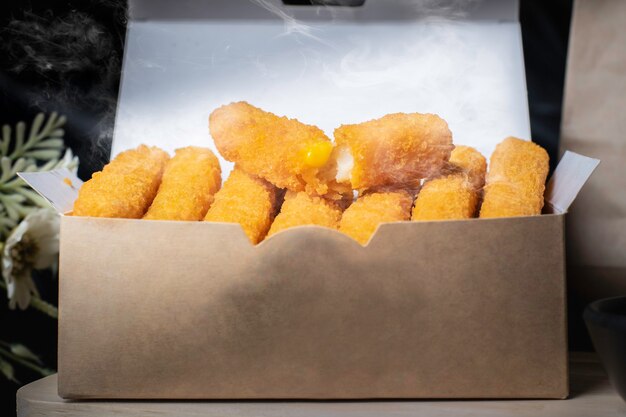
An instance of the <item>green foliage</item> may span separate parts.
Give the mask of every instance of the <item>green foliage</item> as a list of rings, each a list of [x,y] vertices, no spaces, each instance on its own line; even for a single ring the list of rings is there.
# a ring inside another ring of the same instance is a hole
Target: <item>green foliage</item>
[[[0,340],[0,373],[6,378],[14,382],[19,383],[15,376],[15,371],[12,362],[18,364],[35,372],[42,376],[46,376],[54,373],[51,369],[44,367],[39,357],[30,351],[26,346],[19,344],[11,344]]]
[[[9,125],[2,126],[2,137],[0,141],[0,240],[5,239],[12,229],[30,212],[39,207],[48,207],[48,202],[31,189],[17,176],[17,172],[45,171],[63,167],[74,170],[78,167],[78,160],[69,149],[64,151],[65,147],[63,138],[64,132],[62,128],[66,121],[65,117],[53,113],[46,119],[45,114],[41,113],[34,118],[26,137],[27,125],[23,122],[19,122],[13,130]]]
[[[13,128],[8,125],[2,126],[0,133],[0,250],[4,245],[4,241],[15,227],[32,211],[42,207],[48,207],[47,201],[35,192],[22,180],[17,176],[18,172],[46,171],[61,168],[66,168],[75,171],[78,165],[78,158],[73,156],[70,149],[65,149],[63,125],[66,121],[65,117],[52,113],[47,117],[42,112],[33,119],[29,129],[24,122],[20,122]],[[37,356],[24,345],[0,341],[0,375],[17,383],[14,366],[18,365],[29,369],[43,376],[51,374],[53,371],[45,367]],[[57,308],[34,295],[30,305],[52,317],[57,317]],[[7,284],[0,277],[0,288],[7,290]]]

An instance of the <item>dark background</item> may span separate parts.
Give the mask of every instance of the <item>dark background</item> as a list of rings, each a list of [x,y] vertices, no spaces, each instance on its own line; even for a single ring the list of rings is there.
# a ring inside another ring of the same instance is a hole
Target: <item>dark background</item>
[[[108,159],[112,134],[126,26],[126,2],[122,0],[3,0],[0,4],[0,124],[14,124],[21,120],[28,122],[39,112],[57,111],[67,116],[65,141],[80,158],[79,176],[87,180],[93,171],[100,170]],[[572,0],[521,0],[520,12],[533,140],[547,149],[554,163],[557,157],[565,65]],[[0,339],[25,344],[42,357],[47,366],[56,368],[56,322],[33,310],[11,311],[0,297]],[[589,350],[591,346],[579,315],[583,307],[575,294],[570,294],[570,346],[572,350]],[[15,414],[15,392],[18,386],[0,377],[0,416],[10,416]],[[56,279],[45,274],[37,279],[43,298],[56,303],[57,285]],[[17,377],[21,383],[27,383],[39,377],[20,368]]]

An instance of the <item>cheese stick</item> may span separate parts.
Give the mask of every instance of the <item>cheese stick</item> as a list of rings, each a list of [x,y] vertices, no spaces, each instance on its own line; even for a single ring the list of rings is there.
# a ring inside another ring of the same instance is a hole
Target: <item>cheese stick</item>
[[[297,192],[288,191],[285,196],[280,212],[276,217],[268,233],[268,237],[282,230],[297,226],[306,225],[316,225],[334,229],[338,228],[342,212],[339,204],[325,199],[321,197],[311,196],[304,192]]]
[[[342,232],[350,236],[363,245],[367,243],[377,228],[379,224],[386,222],[404,221],[409,219],[413,198],[408,192],[402,191],[394,192],[379,192],[362,195],[349,207],[344,212],[340,222],[339,229]]]
[[[334,132],[336,147],[332,159],[336,161],[337,169],[336,178],[338,182],[351,185],[351,187],[361,192],[365,190],[391,186],[406,186],[415,189],[419,184],[419,180],[428,177],[441,170],[448,160],[453,149],[451,133],[446,122],[437,115],[414,113],[395,113],[373,120],[358,124],[340,126]]]
[[[333,149],[333,144],[323,131],[315,126],[307,125],[296,120],[278,116],[255,107],[245,102],[236,102],[219,108],[212,112],[209,118],[209,129],[217,148],[224,158],[235,163],[246,172],[264,179],[278,187],[298,192],[303,191],[318,195],[332,194],[337,200],[342,197],[336,193],[346,192],[348,188],[339,186],[334,180],[334,165],[329,163],[331,153]]]
[[[80,216],[123,218],[141,218],[152,202],[156,194],[161,181],[164,168],[169,158],[168,154],[159,148],[140,145],[139,147],[121,153],[105,166],[101,172],[94,173],[91,179],[84,183],[80,189],[73,208],[73,215]]]
[[[239,223],[252,243],[256,244],[264,238],[269,228],[275,212],[275,208],[277,191],[275,187],[264,180],[250,175],[235,167],[222,187],[215,195],[214,201],[203,220],[214,222]]]
[[[481,218],[540,215],[544,202],[545,184],[549,169],[549,158],[547,152],[540,146],[532,142],[510,137],[499,143],[491,157],[480,215]]]
[[[451,173],[427,181],[418,193],[412,213],[412,220],[447,220],[471,218],[475,216],[480,195],[480,190],[483,186],[486,168],[486,160],[480,153],[471,147],[463,146],[456,146],[451,155],[449,169]]]
[[[195,147],[187,147],[177,150],[175,155],[166,165],[161,184],[154,200],[144,218],[148,219],[181,220],[195,221],[202,220],[213,201],[214,196],[221,184],[221,171],[218,159],[210,149]]]
[[[417,196],[412,213],[412,220],[416,221],[433,220],[447,220],[471,218],[475,216],[476,209],[478,201],[478,191],[474,189],[472,184],[465,173],[461,173],[433,179],[425,183]]]
[[[451,165],[458,167],[463,171],[467,173],[468,179],[476,190],[482,189],[484,185],[487,168],[487,163],[485,157],[475,149],[469,146],[457,145],[451,154],[449,161]]]

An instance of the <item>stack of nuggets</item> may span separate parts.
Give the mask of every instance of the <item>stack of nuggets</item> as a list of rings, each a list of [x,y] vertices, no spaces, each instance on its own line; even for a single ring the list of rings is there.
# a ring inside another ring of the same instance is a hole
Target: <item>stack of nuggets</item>
[[[338,230],[366,245],[381,223],[414,220],[449,220],[475,217],[483,196],[480,217],[497,217],[541,214],[549,158],[542,148],[530,142],[514,138],[506,138],[493,153],[489,172],[485,182],[486,160],[477,150],[466,146],[453,146],[451,133],[445,121],[436,115],[415,113],[398,113],[358,124],[341,126],[335,130],[335,144],[318,128],[267,112],[243,102],[221,106],[210,115],[210,130],[217,147],[225,158],[235,163],[235,167],[221,189],[221,172],[218,159],[209,149],[194,147],[180,148],[172,159],[162,150],[144,145],[122,153],[84,184],[74,205],[74,215],[239,223],[252,244],[258,243],[267,237],[294,226],[315,225]],[[359,195],[354,204],[353,188]]]

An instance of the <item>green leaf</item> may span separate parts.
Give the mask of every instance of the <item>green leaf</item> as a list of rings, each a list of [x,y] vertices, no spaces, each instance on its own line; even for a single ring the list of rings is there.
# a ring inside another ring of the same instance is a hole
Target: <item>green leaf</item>
[[[12,365],[4,359],[0,358],[0,372],[9,380],[13,382],[18,383],[18,382],[14,375],[14,369]]]
[[[64,143],[63,139],[52,138],[54,139],[50,139],[42,141],[34,145],[33,148],[55,148],[60,150],[64,147]]]
[[[49,137],[54,138],[59,138],[63,137],[65,132],[64,129],[59,128],[49,133]]]
[[[26,126],[24,122],[18,122],[16,126],[16,136],[15,149],[18,149],[22,147],[24,143],[24,138],[25,130]]]
[[[42,150],[34,150],[25,152],[24,155],[33,158],[41,160],[58,159],[61,153],[61,149],[44,149]]]
[[[27,213],[27,209],[21,205],[26,199],[23,195],[15,194],[0,194],[0,202],[4,207],[9,217],[10,218],[17,221],[21,219],[19,218],[26,213]]]
[[[35,116],[32,123],[29,135],[29,140],[38,135],[38,133],[45,118],[44,113],[40,113]]]
[[[2,128],[2,137],[3,137],[2,141],[0,145],[0,155],[5,157],[8,153],[10,141],[11,133],[11,127],[8,125],[3,125]]]
[[[18,193],[24,196],[34,204],[42,207],[47,208],[51,206],[50,202],[37,193],[28,188],[21,187],[14,190]]]
[[[60,128],[65,122],[65,117],[59,117],[55,112],[50,114],[44,125],[45,115],[40,112],[33,120],[29,133],[28,139],[24,142],[25,123],[21,122],[16,126],[16,131],[15,142],[12,153],[8,156],[13,160],[22,157],[24,157],[41,160],[46,160],[59,157],[64,146],[63,138],[64,130]],[[5,136],[10,137],[10,127],[8,132]],[[7,152],[9,147],[7,145]]]
[[[21,344],[11,344],[10,349],[13,354],[27,360],[40,364],[42,364],[41,359],[25,346]]]

